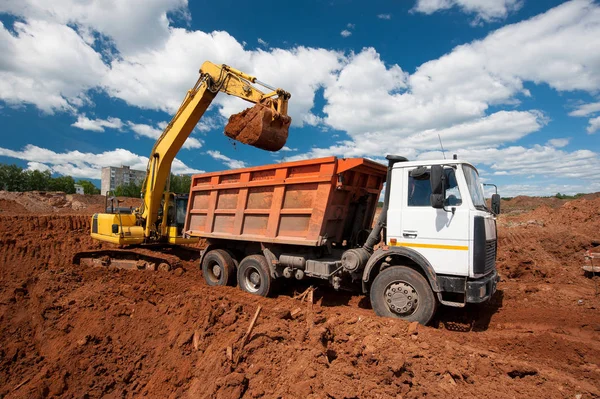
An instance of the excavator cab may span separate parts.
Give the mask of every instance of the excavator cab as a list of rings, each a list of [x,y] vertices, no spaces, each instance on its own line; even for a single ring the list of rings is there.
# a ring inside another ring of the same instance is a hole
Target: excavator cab
[[[189,196],[189,194],[175,194],[171,193],[169,204],[167,224],[168,228],[169,237],[182,237]]]

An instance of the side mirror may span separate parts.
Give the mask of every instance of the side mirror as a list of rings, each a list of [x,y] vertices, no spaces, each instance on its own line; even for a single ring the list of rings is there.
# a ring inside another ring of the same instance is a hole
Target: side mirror
[[[500,201],[501,199],[499,194],[493,194],[491,198],[491,208],[493,213],[497,215],[500,214],[501,210],[500,209]]]
[[[444,205],[446,186],[446,178],[443,167],[444,166],[438,165],[431,166],[430,177],[431,192],[430,201],[433,208],[439,209],[443,209]]]

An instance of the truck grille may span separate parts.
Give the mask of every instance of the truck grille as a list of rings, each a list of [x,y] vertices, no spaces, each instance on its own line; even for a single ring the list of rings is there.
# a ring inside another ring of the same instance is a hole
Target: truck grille
[[[487,240],[485,244],[485,262],[484,273],[488,272],[495,268],[496,258],[496,249],[497,251],[496,244],[497,244],[496,240]]]

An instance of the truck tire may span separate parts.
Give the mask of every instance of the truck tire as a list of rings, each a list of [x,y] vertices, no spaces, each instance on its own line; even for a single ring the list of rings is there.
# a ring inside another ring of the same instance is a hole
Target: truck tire
[[[373,309],[378,316],[397,318],[409,321],[416,321],[424,325],[428,323],[432,318],[435,312],[437,306],[437,302],[433,292],[427,280],[420,273],[415,270],[405,266],[394,266],[381,271],[374,280],[370,290],[370,298]]]
[[[229,249],[225,249],[225,251],[229,254],[232,259],[234,268],[233,269],[232,277],[230,279],[230,283],[227,285],[233,286],[237,286],[237,271],[239,267],[239,262],[235,253]]]
[[[244,291],[260,296],[267,297],[271,292],[273,282],[269,271],[269,267],[266,258],[262,255],[251,255],[246,257],[240,262],[237,274],[238,286]]]
[[[233,285],[235,278],[235,265],[234,261],[228,252],[222,249],[215,249],[207,253],[204,257],[202,264],[202,271],[204,278],[208,285],[212,286]]]

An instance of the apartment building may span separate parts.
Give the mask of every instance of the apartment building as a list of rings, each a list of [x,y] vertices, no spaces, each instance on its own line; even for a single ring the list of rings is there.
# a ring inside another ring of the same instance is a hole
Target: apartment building
[[[108,191],[113,191],[116,187],[129,184],[131,182],[140,183],[145,179],[146,172],[138,170],[132,169],[128,166],[123,166],[119,167],[103,167],[101,173],[101,194],[105,196]]]

